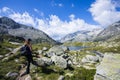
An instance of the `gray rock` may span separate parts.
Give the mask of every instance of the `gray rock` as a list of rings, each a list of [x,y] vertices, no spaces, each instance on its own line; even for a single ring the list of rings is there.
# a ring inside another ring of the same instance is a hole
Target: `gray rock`
[[[44,66],[51,65],[53,63],[51,59],[46,57],[41,57],[43,58],[38,58],[37,63],[39,64],[37,65]]]
[[[89,63],[94,63],[99,61],[99,57],[90,55],[85,55],[87,56],[82,59],[82,61],[81,59],[82,63],[86,63],[91,62]]]
[[[55,54],[59,56],[63,54],[64,54],[64,49],[63,51],[62,47],[58,46],[53,46],[55,47],[50,48],[48,52],[49,53],[57,53]]]
[[[10,53],[6,53],[8,54],[5,54],[5,58],[6,57],[10,56]]]
[[[97,67],[96,70],[97,68],[96,73],[94,77],[94,80],[120,80],[120,54],[119,54],[105,53],[104,57],[102,61],[98,67],[97,65]]]
[[[51,57],[55,55],[55,53],[53,52],[52,52],[43,53],[49,57]]]
[[[102,58],[104,57],[104,54],[98,51],[94,51],[94,53],[98,56]]]
[[[18,73],[14,72],[8,72],[6,75],[6,77],[11,77],[18,76]]]
[[[5,56],[2,55],[0,55],[0,59],[1,59]]]
[[[40,54],[44,53],[43,52],[43,50],[38,50],[37,52]]]
[[[62,75],[57,79],[60,80],[64,80],[66,78]]]
[[[56,65],[62,68],[67,68],[67,61],[61,56],[57,56],[55,55],[51,57],[52,60],[55,64]]]
[[[47,47],[42,47],[44,48],[41,50],[46,51],[49,49]]]
[[[65,46],[62,47],[62,48],[64,52],[69,51],[69,48]]]

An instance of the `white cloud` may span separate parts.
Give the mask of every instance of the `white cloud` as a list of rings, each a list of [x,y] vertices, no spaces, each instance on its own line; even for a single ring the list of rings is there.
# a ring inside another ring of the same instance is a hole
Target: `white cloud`
[[[58,4],[59,7],[63,7],[63,4],[61,3]]]
[[[42,17],[44,17],[44,13],[35,8],[34,7],[34,11],[40,15]]]
[[[72,2],[71,7],[74,7],[74,4]]]
[[[30,25],[43,31],[49,35],[53,38],[57,40],[61,38],[70,33],[71,33],[75,32],[79,30],[91,30],[97,27],[100,27],[97,25],[92,25],[87,23],[82,19],[76,18],[75,20],[75,16],[76,15],[72,14],[69,16],[70,20],[71,21],[63,21],[56,15],[51,15],[47,18],[46,19],[42,19],[29,15],[31,14],[26,11],[23,13],[15,12],[15,11],[12,13],[6,15],[11,18],[17,22],[20,23],[27,25]],[[36,9],[34,9],[34,11],[39,11]],[[10,10],[12,10],[11,8]],[[4,11],[3,13],[5,13]]]
[[[3,7],[1,11],[4,12],[6,12],[11,9],[7,7]]]
[[[72,20],[75,19],[75,15],[73,14],[72,13],[69,17],[71,21]]]
[[[17,22],[18,22],[22,24],[30,25],[31,26],[35,26],[34,18],[31,16],[30,15],[28,12],[25,12],[21,14],[22,13],[16,13],[14,12],[13,14],[9,14],[8,17],[12,18],[14,20]]]
[[[119,20],[120,20],[120,11],[117,11],[116,8],[117,6],[111,1],[113,0],[95,0],[97,1],[92,4],[90,9],[89,10],[92,14],[94,20],[100,24],[101,25],[105,27]]]

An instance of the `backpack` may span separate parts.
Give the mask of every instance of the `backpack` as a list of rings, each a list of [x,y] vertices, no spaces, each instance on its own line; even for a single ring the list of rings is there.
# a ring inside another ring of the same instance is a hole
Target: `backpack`
[[[23,45],[20,49],[20,55],[25,56],[27,55],[27,48],[26,50],[27,46],[25,45]]]

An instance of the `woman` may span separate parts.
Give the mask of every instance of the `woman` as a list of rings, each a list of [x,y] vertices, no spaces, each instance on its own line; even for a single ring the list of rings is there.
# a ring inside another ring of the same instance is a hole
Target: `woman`
[[[26,55],[25,56],[27,60],[27,65],[26,72],[25,72],[20,76],[25,76],[23,75],[31,73],[30,72],[30,63],[31,63],[38,66],[33,60],[32,54],[32,50],[31,39],[27,39],[29,40],[25,40],[24,46],[26,47]]]

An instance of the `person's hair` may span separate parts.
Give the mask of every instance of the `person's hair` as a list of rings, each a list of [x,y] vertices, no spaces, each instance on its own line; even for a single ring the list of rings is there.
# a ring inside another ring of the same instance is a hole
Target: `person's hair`
[[[25,44],[30,44],[30,41],[33,41],[31,39],[27,39],[26,41],[25,39]]]

